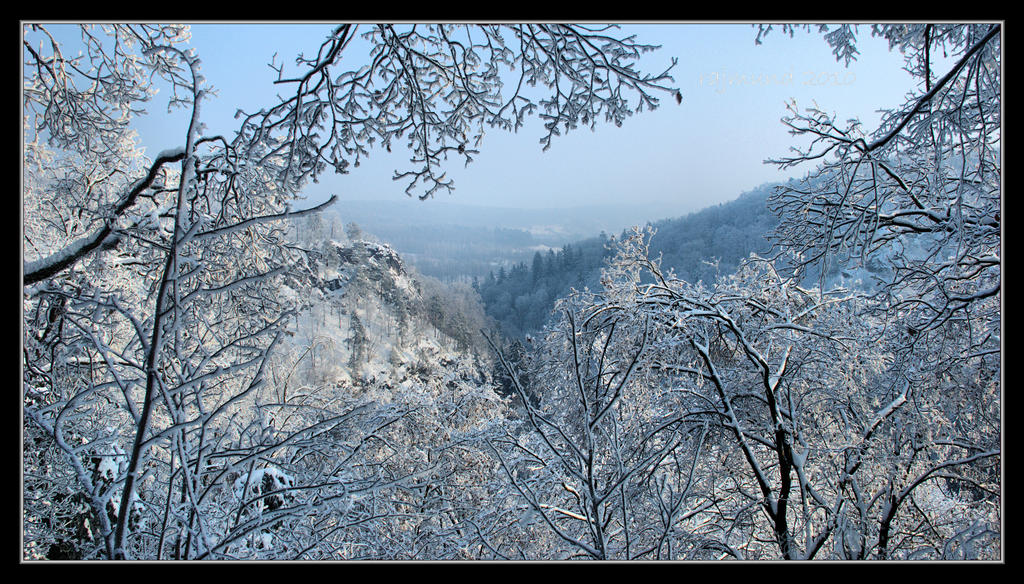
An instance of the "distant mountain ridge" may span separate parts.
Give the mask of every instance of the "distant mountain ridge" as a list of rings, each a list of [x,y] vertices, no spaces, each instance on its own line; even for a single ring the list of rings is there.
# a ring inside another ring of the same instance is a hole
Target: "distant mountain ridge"
[[[768,184],[742,194],[736,199],[676,218],[634,223],[651,225],[657,230],[651,240],[649,250],[652,258],[661,257],[663,270],[673,270],[678,277],[690,281],[713,281],[719,276],[735,271],[741,260],[753,253],[765,253],[770,248],[765,235],[778,223],[767,207],[767,198],[776,185]],[[506,336],[518,338],[543,328],[557,299],[575,288],[599,289],[601,269],[612,252],[609,235],[604,233],[563,245],[561,250],[534,251],[532,262],[524,260],[488,274],[478,286],[487,314],[498,322]]]

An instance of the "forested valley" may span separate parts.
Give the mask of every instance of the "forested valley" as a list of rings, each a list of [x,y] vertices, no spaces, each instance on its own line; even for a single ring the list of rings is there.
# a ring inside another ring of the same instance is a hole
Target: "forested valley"
[[[862,25],[901,54],[921,87],[888,111],[877,129],[837,120],[818,107],[789,109],[783,122],[802,142],[772,165],[807,168],[805,177],[759,187],[715,207],[533,249],[536,233],[479,225],[469,240],[493,243],[459,273],[398,251],[406,245],[346,218],[344,197],[304,205],[303,188],[330,175],[352,173],[369,152],[408,142],[411,166],[394,175],[423,206],[453,186],[444,170],[450,159],[469,162],[488,130],[518,130],[530,114],[543,120],[542,147],[577,128],[621,122],[647,108],[687,106],[670,75],[637,69],[639,55],[655,48],[598,25],[338,25],[312,56],[298,56],[296,76],[279,75],[279,99],[256,111],[238,111],[234,135],[206,134],[201,105],[213,97],[184,25],[81,26],[81,53],[44,24],[24,24],[21,504],[21,560],[432,560],[537,561],[600,560],[920,560],[1000,562],[1004,559],[1001,242],[1001,24]],[[178,147],[143,156],[131,120],[155,94],[190,113]],[[840,60],[855,57],[857,37],[851,25],[806,26]],[[341,60],[359,37],[368,49],[358,67]],[[794,33],[790,25],[752,27],[751,37]],[[494,260],[510,244],[520,255]]]
[[[602,270],[615,252],[615,241],[629,238],[629,229],[610,236],[603,231],[598,235],[543,252],[535,251],[531,261],[509,262],[509,267],[501,266],[473,284],[480,294],[488,315],[495,319],[500,330],[507,336],[516,339],[541,330],[549,317],[557,300],[569,294],[572,289],[600,289]],[[712,282],[735,271],[741,260],[752,254],[769,252],[768,232],[777,222],[767,207],[768,194],[778,185],[764,185],[731,201],[681,217],[646,222],[655,231],[649,243],[652,257],[659,258],[665,270],[672,269],[677,277],[690,282]]]

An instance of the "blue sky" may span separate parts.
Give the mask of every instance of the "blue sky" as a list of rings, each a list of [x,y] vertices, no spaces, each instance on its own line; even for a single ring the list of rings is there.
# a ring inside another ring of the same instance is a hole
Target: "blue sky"
[[[539,125],[534,124],[512,134],[494,130],[487,135],[473,164],[466,168],[456,161],[449,170],[457,185],[453,194],[441,192],[435,200],[487,206],[540,208],[623,203],[659,206],[677,215],[734,198],[747,189],[809,170],[802,169],[784,174],[763,160],[785,154],[794,141],[780,121],[790,97],[800,105],[813,101],[842,120],[858,116],[869,129],[878,125],[877,109],[897,106],[914,86],[899,54],[888,50],[886,41],[871,37],[869,24],[858,27],[860,57],[847,68],[837,62],[826,42],[815,32],[798,32],[794,38],[774,30],[760,46],[755,45],[756,29],[748,24],[725,24],[633,24],[623,27],[644,42],[663,45],[661,50],[644,57],[647,71],[664,70],[675,56],[679,61],[672,74],[684,98],[680,106],[667,95],[658,110],[633,116],[619,128],[608,124],[561,136],[546,153],[541,151]],[[195,24],[191,43],[199,52],[205,77],[219,92],[219,96],[203,105],[204,120],[212,133],[230,133],[237,123],[233,118],[236,108],[255,110],[273,100],[275,73],[266,66],[276,52],[278,61],[290,63],[297,52],[315,53],[332,24]],[[326,177],[306,191],[312,203],[336,192],[343,200],[405,200],[404,184],[390,180],[393,170],[408,163],[397,153],[376,152],[350,175]],[[149,154],[174,146],[183,139],[183,124],[162,114],[166,104],[157,95],[139,129]]]

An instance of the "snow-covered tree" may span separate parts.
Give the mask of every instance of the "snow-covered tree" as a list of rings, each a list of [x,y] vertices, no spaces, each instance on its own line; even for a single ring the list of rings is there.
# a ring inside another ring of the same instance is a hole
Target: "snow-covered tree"
[[[292,211],[291,204],[306,183],[328,169],[344,173],[373,147],[408,138],[417,169],[396,175],[424,197],[450,185],[442,165],[448,154],[470,159],[482,139],[484,124],[513,130],[535,111],[546,121],[546,144],[560,132],[604,117],[616,123],[641,108],[654,106],[668,76],[639,74],[632,65],[648,47],[605,28],[554,25],[369,27],[367,61],[351,71],[340,58],[357,33],[357,25],[339,25],[312,59],[298,58],[296,77],[279,76],[284,98],[255,113],[239,112],[240,127],[233,137],[205,134],[201,106],[211,93],[194,52],[186,47],[188,27],[156,25],[82,26],[77,47],[42,24],[24,26],[24,357],[25,421],[33,430],[27,443],[26,523],[38,534],[47,515],[42,494],[59,490],[89,508],[89,529],[75,529],[77,557],[130,558],[243,557],[259,549],[267,529],[317,502],[334,501],[337,481],[316,482],[281,465],[303,446],[350,418],[355,405],[341,402],[326,415],[297,416],[305,424],[277,426],[268,416],[266,369],[291,317],[308,301],[293,285],[305,251],[288,244],[285,221],[318,210]],[[141,155],[130,124],[159,88],[190,114],[176,146],[149,159]],[[511,95],[501,93],[507,66],[517,66],[522,83]],[[522,89],[536,84],[552,93],[549,99]],[[56,538],[52,542],[62,554],[67,546]]]
[[[321,46],[314,57],[297,59],[304,72],[294,76],[280,75],[277,83],[292,90],[276,105],[251,114],[241,113],[240,141],[254,144],[251,155],[279,157],[273,166],[279,180],[286,184],[316,177],[326,170],[349,172],[377,145],[389,150],[403,141],[412,153],[412,169],[395,172],[395,179],[407,182],[407,192],[423,198],[454,187],[444,170],[449,155],[469,163],[481,145],[486,127],[518,131],[534,113],[544,122],[543,145],[546,149],[559,134],[581,126],[592,127],[601,120],[620,124],[633,113],[658,106],[660,93],[679,93],[666,85],[671,79],[667,73],[645,74],[634,68],[641,55],[657,48],[617,34],[615,26],[526,24],[522,25],[368,25],[362,37],[370,45],[366,55],[357,54],[355,67],[346,71],[361,25],[340,25]],[[268,148],[263,148],[267,131],[281,134]]]
[[[928,370],[926,363],[908,362],[902,352],[905,331],[885,328],[878,315],[865,310],[873,300],[849,291],[804,289],[766,260],[752,256],[737,272],[712,285],[691,284],[661,271],[659,261],[648,258],[648,235],[638,230],[620,243],[618,253],[602,276],[603,291],[585,302],[579,322],[612,324],[620,338],[598,337],[563,355],[547,345],[543,351],[554,356],[555,367],[530,369],[542,388],[565,386],[563,368],[575,392],[550,392],[549,412],[531,409],[533,471],[559,472],[565,481],[602,459],[591,447],[597,427],[586,412],[630,410],[623,420],[635,425],[648,416],[654,430],[637,432],[646,448],[671,448],[665,461],[688,461],[694,477],[678,507],[653,504],[662,491],[636,489],[637,501],[648,500],[648,511],[633,511],[649,523],[658,516],[649,509],[687,509],[665,522],[663,543],[682,532],[690,538],[674,542],[673,557],[732,557],[744,559],[881,558],[999,558],[999,477],[989,464],[999,458],[998,385],[990,370],[958,376]],[[514,484],[555,531],[565,529],[552,521],[550,508],[567,509],[564,502],[541,500],[537,489],[510,472]],[[621,484],[611,477],[595,472],[581,476],[599,478],[580,500],[604,502],[607,488]],[[601,516],[594,512],[619,538],[631,532],[607,511]],[[625,426],[611,435],[617,448],[630,444]],[[654,481],[671,466],[660,461],[646,478]],[[598,558],[596,540],[573,542]],[[643,550],[638,531],[633,531],[632,550]],[[580,525],[592,525],[583,510],[578,512]],[[692,436],[674,445],[669,436]],[[629,348],[617,356],[615,346]],[[609,474],[612,465],[597,467]],[[636,391],[626,391],[636,379]]]
[[[819,164],[805,179],[774,194],[769,204],[782,220],[773,235],[776,244],[800,254],[802,265],[822,264],[821,275],[829,263],[875,261],[875,272],[884,269],[883,301],[889,310],[902,313],[908,326],[922,334],[941,327],[947,322],[967,319],[981,323],[990,333],[972,339],[966,355],[998,346],[998,297],[1000,289],[1001,147],[1001,77],[1000,24],[880,25],[870,30],[904,54],[907,69],[920,83],[906,103],[885,113],[881,126],[868,136],[857,119],[841,124],[818,107],[799,111],[794,103],[783,121],[796,136],[811,136],[810,143],[790,156],[771,161],[784,168],[804,164]],[[856,54],[855,37],[850,30],[835,30],[825,35],[838,54]],[[937,62],[950,63],[936,72]]]
[[[576,292],[559,303],[557,318],[545,338],[534,342],[532,357],[515,363],[499,352],[500,361],[516,393],[525,420],[522,428],[489,442],[519,500],[523,524],[546,534],[547,547],[530,550],[542,557],[610,559],[712,559],[725,549],[715,534],[705,532],[699,517],[718,504],[713,475],[704,469],[710,427],[707,413],[687,407],[688,396],[667,385],[672,379],[656,366],[661,353],[658,317],[627,307],[636,282],[634,269],[622,257],[603,272],[604,289],[600,293]],[[629,239],[628,245],[647,246],[638,239]]]
[[[199,116],[207,87],[198,71],[198,59],[178,46],[186,37],[181,27],[115,26],[100,32],[82,28],[85,55],[69,59],[44,27],[30,27],[25,35],[41,41],[37,49],[26,39],[26,52],[34,72],[26,81],[26,108],[32,123],[25,136],[35,142],[30,151],[59,161],[28,168],[26,242],[45,241],[52,247],[26,263],[25,382],[32,402],[26,404],[26,417],[55,439],[92,505],[99,527],[91,533],[106,558],[159,557],[176,537],[176,555],[204,547],[211,537],[198,493],[211,455],[228,437],[227,420],[262,382],[262,367],[297,303],[275,293],[293,256],[285,246],[279,220],[288,216],[285,193],[259,168],[239,159],[220,139],[201,136]],[[162,77],[173,91],[172,102],[191,108],[192,116],[182,135],[184,147],[161,153],[149,164],[133,148],[129,119],[151,94],[150,77]],[[87,466],[90,459],[108,463],[111,450],[121,453],[105,474]],[[179,172],[168,172],[167,164],[181,162]]]
[[[1001,27],[999,23],[962,24],[873,25],[869,31],[903,54],[907,70],[919,84],[906,102],[885,112],[881,126],[868,134],[856,119],[841,124],[819,107],[800,111],[794,103],[784,121],[795,136],[808,137],[810,142],[790,156],[773,161],[780,166],[816,165],[806,178],[776,192],[768,203],[781,219],[771,239],[781,248],[797,254],[796,266],[817,269],[821,285],[831,265],[867,269],[874,294],[857,315],[883,328],[908,386],[908,400],[922,400],[942,420],[921,427],[946,433],[951,426],[968,435],[951,459],[972,460],[943,470],[952,489],[976,488],[977,477],[984,475],[986,497],[998,497],[1000,471],[997,453],[1002,435],[997,420],[1001,397],[1001,96]],[[848,60],[856,56],[856,28],[822,26],[821,30],[838,57]],[[907,495],[897,489],[890,493],[892,514],[908,505]],[[932,555],[955,557],[957,552],[937,543]],[[883,558],[892,550],[883,544],[879,552]]]
[[[283,439],[309,425],[327,421],[315,436],[291,443],[277,454],[273,468],[293,479],[297,488],[290,490],[284,506],[275,507],[262,524],[254,519],[267,511],[254,506],[253,521],[239,526],[233,546],[217,552],[223,554],[249,549],[258,557],[309,559],[460,559],[488,557],[481,533],[491,529],[497,466],[483,445],[483,439],[503,426],[507,417],[506,402],[495,393],[480,356],[458,348],[459,343],[432,327],[438,318],[427,298],[436,298],[440,291],[421,284],[387,246],[362,240],[343,245],[325,241],[320,258],[339,255],[339,263],[319,265],[320,283],[312,288],[324,292],[274,357],[269,383],[277,395],[260,405],[265,419],[274,420],[272,430]],[[318,350],[321,366],[310,372],[304,365],[310,358],[309,320],[337,314],[348,314],[338,326],[321,326]],[[392,323],[404,319],[413,336]],[[452,318],[458,306],[443,307]],[[352,317],[361,314],[357,327]]]

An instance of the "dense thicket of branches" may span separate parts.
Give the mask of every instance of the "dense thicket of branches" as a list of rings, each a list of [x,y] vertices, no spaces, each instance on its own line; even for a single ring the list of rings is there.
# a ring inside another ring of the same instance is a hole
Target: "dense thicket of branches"
[[[979,476],[986,476],[985,497],[997,496],[992,482],[1000,476],[997,453],[1002,436],[996,419],[1000,400],[1002,325],[1001,296],[1001,110],[1001,26],[997,24],[930,24],[874,26],[870,31],[903,53],[907,69],[918,81],[918,91],[903,104],[888,111],[879,128],[867,136],[856,123],[839,124],[820,110],[793,111],[784,120],[796,136],[811,136],[808,147],[775,162],[783,166],[813,162],[817,166],[802,183],[779,191],[769,203],[782,219],[774,237],[781,247],[798,252],[801,266],[824,266],[837,259],[855,264],[871,263],[882,272],[866,312],[902,336],[891,350],[907,376],[909,400],[935,395],[945,419],[928,425],[935,434],[953,436],[964,428],[965,409],[977,434],[970,441],[950,441],[959,451],[947,453],[951,489],[976,488]],[[890,493],[891,514],[914,505],[907,491]],[[855,39],[844,33],[828,38],[838,52],[851,52]],[[943,388],[939,394],[929,393],[937,385]]]
[[[841,126],[819,106],[801,111],[793,104],[784,123],[810,144],[775,162],[782,166],[814,165],[807,176],[775,190],[768,202],[780,221],[770,236],[777,254],[770,260],[752,256],[734,273],[716,281],[696,282],[665,268],[653,249],[651,234],[638,231],[622,241],[595,294],[573,293],[533,357],[501,360],[526,409],[532,441],[506,439],[500,455],[514,486],[550,531],[577,553],[596,558],[649,557],[669,548],[676,558],[1001,559],[1001,75],[1000,25],[978,25],[889,25],[870,28],[905,55],[908,71],[921,81],[917,94],[887,113],[880,128],[866,136],[856,119]],[[856,58],[855,27],[819,27],[839,60]],[[831,273],[859,270],[864,279],[855,289],[836,288]],[[939,52],[952,64],[945,71],[934,71]]]
[[[367,26],[365,61],[346,69],[359,26],[337,26],[312,58],[298,57],[294,76],[280,69],[281,99],[254,113],[238,112],[239,130],[229,137],[204,134],[202,104],[211,94],[195,52],[186,48],[188,27],[152,25],[82,26],[78,42],[66,40],[49,25],[24,25],[24,281],[23,358],[26,437],[25,538],[49,557],[200,558],[267,556],[268,531],[289,524],[290,543],[276,552],[300,558],[306,549],[331,554],[332,534],[398,511],[375,503],[423,469],[388,466],[387,456],[369,457],[348,475],[352,452],[411,414],[401,407],[379,408],[340,399],[284,399],[267,381],[276,347],[296,311],[309,304],[302,288],[306,252],[288,241],[283,221],[312,211],[293,212],[290,205],[306,183],[328,170],[345,172],[376,146],[407,139],[415,167],[395,175],[422,198],[451,185],[442,168],[448,155],[470,160],[487,126],[517,130],[532,113],[544,120],[544,146],[561,132],[604,119],[618,124],[634,112],[655,106],[670,77],[639,73],[633,64],[651,48],[606,27],[547,25],[472,26]],[[190,114],[176,146],[149,159],[141,155],[130,123],[159,88]],[[343,439],[331,438],[352,423],[361,430]],[[311,465],[310,448],[322,449],[321,465]],[[365,552],[385,556],[401,545]]]
[[[80,28],[80,53],[39,24],[24,26],[23,532],[26,558],[179,559],[495,558],[510,559],[1002,559],[1001,78],[1000,25],[871,26],[905,56],[921,87],[867,135],[855,121],[842,126],[820,109],[792,109],[783,122],[810,143],[779,165],[812,164],[809,175],[772,193],[774,257],[751,256],[717,278],[674,273],[653,248],[653,230],[633,229],[597,251],[610,258],[595,285],[560,299],[547,331],[508,354],[493,336],[494,369],[467,350],[482,342],[473,328],[485,320],[471,289],[410,282],[393,253],[347,228],[348,246],[293,232],[317,210],[290,207],[305,184],[327,171],[348,172],[375,147],[407,141],[414,167],[394,175],[422,199],[452,186],[442,168],[448,156],[469,162],[488,126],[515,130],[533,113],[542,118],[544,147],[559,133],[653,107],[670,78],[637,72],[635,62],[649,48],[604,26],[366,26],[364,62],[348,67],[359,27],[339,25],[294,75],[280,68],[281,99],[256,112],[239,112],[239,130],[230,137],[204,134],[201,107],[210,92],[183,26],[125,25]],[[159,87],[190,114],[177,146],[149,158],[141,155],[130,123]],[[571,267],[580,255],[569,247],[516,269],[539,290],[555,283],[556,263]],[[375,316],[385,307],[395,325],[387,373],[366,371],[382,348]],[[840,60],[856,57],[856,28],[824,26],[820,29]],[[859,288],[837,288],[828,277],[838,266],[862,267],[873,281]],[[295,331],[295,318],[348,329],[349,337],[326,351],[323,329]],[[338,289],[348,291],[352,305],[331,305]],[[413,342],[427,329],[441,342]],[[514,398],[506,401],[493,392],[500,383]],[[939,51],[951,65],[936,72]]]
[[[852,291],[804,289],[764,259],[751,257],[739,271],[711,285],[689,284],[650,259],[649,234],[638,230],[621,243],[596,295],[577,293],[562,303],[563,314],[528,365],[529,388],[513,362],[502,361],[527,410],[531,439],[495,441],[513,484],[553,533],[590,557],[631,559],[645,557],[771,559],[916,559],[1000,559],[1000,405],[998,371],[984,359],[935,373],[925,361],[906,361],[906,330],[886,325],[870,297]],[[533,407],[530,392],[541,396]]]

